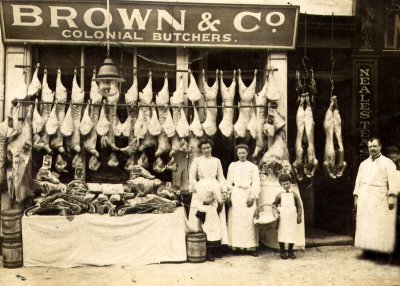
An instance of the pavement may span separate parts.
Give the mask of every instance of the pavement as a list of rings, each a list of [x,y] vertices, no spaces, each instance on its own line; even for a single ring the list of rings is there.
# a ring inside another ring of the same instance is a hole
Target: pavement
[[[281,260],[277,251],[266,248],[261,248],[259,257],[254,257],[247,255],[236,255],[228,254],[214,262],[196,263],[171,263],[136,266],[81,267],[64,269],[40,267],[27,267],[15,269],[5,269],[0,264],[0,286],[17,286],[21,285],[30,286],[78,286],[85,285],[111,286],[142,285],[147,286],[158,285],[183,285],[187,286],[198,285],[269,285],[393,285],[400,285],[400,264],[389,264],[385,256],[373,259],[367,259],[361,258],[361,251],[351,246],[323,246],[308,248],[304,251],[296,251],[297,259],[293,260]]]

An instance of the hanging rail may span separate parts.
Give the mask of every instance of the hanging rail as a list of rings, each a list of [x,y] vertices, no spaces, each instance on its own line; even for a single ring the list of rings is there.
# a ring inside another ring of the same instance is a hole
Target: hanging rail
[[[170,72],[189,72],[189,70],[187,69],[157,69],[147,68],[143,69],[135,67],[127,67],[119,66],[120,68],[125,69],[133,69],[139,71],[145,71],[150,72],[148,71]],[[73,68],[82,69],[89,69],[94,70],[92,69],[97,67],[95,66],[67,66],[63,68],[68,68],[75,69]],[[36,65],[15,65],[15,68],[36,68]],[[262,71],[269,72],[273,71],[277,71],[280,69],[274,68],[270,68],[266,69],[257,69],[257,71],[264,72]],[[222,72],[225,73],[233,73],[233,70],[222,70],[218,69],[218,73]],[[254,73],[255,69],[249,70],[241,70],[242,73]],[[195,73],[202,73],[202,70],[195,70],[191,69],[190,72]],[[216,73],[215,69],[214,71],[205,71],[205,73],[210,74],[214,74]],[[53,67],[49,67],[56,69],[60,68],[59,66],[55,66]],[[47,66],[45,66],[45,68],[50,68]]]
[[[61,102],[46,102],[38,101],[37,103],[40,105],[47,104],[51,105],[55,104],[68,106],[71,105],[76,105],[85,106],[89,105],[94,106],[114,106],[127,108],[128,107],[134,108],[147,107],[158,107],[163,108],[161,107],[178,108],[193,108],[193,105],[168,105],[146,104],[142,104],[138,103],[137,105],[125,104],[121,103],[117,104],[106,104],[108,103],[95,104],[87,102],[88,103],[83,103]],[[235,105],[215,105],[209,106],[203,105],[196,106],[196,108],[248,108],[263,107],[267,107],[267,105],[239,105],[241,106]],[[18,100],[16,99],[12,102],[17,103],[29,104],[34,105],[37,101],[27,100]]]

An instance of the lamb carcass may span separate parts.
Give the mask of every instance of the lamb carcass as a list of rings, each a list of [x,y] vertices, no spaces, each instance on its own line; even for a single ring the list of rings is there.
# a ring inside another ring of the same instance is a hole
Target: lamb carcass
[[[103,148],[107,147],[111,147],[112,152],[113,151],[119,151],[119,148],[116,146],[115,141],[114,127],[117,120],[117,104],[119,97],[119,92],[117,92],[115,96],[109,97],[107,97],[107,102],[106,111],[108,120],[110,124],[110,127],[106,135],[102,136],[101,141],[101,145]]]
[[[158,137],[158,147],[155,153],[155,157],[158,157],[165,153],[169,152],[171,150],[171,146],[170,141],[166,133],[166,129],[171,137],[175,134],[175,127],[173,123],[171,115],[168,107],[169,99],[168,78],[166,73],[164,77],[164,84],[161,90],[156,96],[156,103],[158,106],[159,122],[162,128],[160,135]],[[167,117],[169,113],[170,119],[169,123],[167,121]],[[173,128],[173,132],[171,132],[170,128]],[[164,128],[167,123],[168,125]]]
[[[97,134],[100,136],[105,136],[108,132],[110,127],[110,123],[106,115],[105,107],[104,103],[101,108],[100,114],[96,128]]]
[[[173,121],[176,132],[181,118],[181,107],[183,106],[184,102],[183,74],[178,72],[177,84],[177,88],[170,100],[171,104],[176,106],[172,108],[173,112]],[[172,149],[169,156],[173,156],[177,151],[186,152],[188,151],[188,148],[186,139],[179,136],[179,134],[175,134],[172,139]]]
[[[194,114],[192,122],[190,125],[190,129],[189,148],[189,167],[194,158],[195,158],[201,155],[200,152],[199,145],[200,139],[204,134],[204,133],[200,120],[198,112],[194,103],[193,101],[192,106],[193,104],[193,110]]]
[[[324,164],[324,168],[327,173],[330,177],[334,179],[343,175],[343,172],[347,164],[343,159],[343,146],[341,132],[341,120],[337,104],[337,97],[333,96],[331,99],[330,105],[326,113],[323,126],[325,131],[326,138],[325,145]],[[335,151],[334,138],[335,134],[338,144],[338,149]]]
[[[304,150],[302,145],[304,134],[305,122],[304,115],[305,93],[304,95],[300,97],[300,103],[297,111],[296,118],[296,124],[297,130],[295,144],[295,151],[296,157],[294,162],[293,163],[293,171],[295,172],[297,179],[301,181],[303,180],[304,160]]]
[[[90,101],[92,105],[90,105],[90,117],[93,123],[93,127],[90,132],[88,136],[84,140],[84,148],[91,154],[96,157],[100,156],[96,149],[97,137],[97,128],[99,120],[100,108],[102,108],[98,105],[102,103],[102,97],[98,91],[98,87],[96,82],[94,80],[96,76],[96,70],[94,69],[91,83],[91,87],[89,97],[90,95]],[[101,127],[100,130],[101,132]]]
[[[78,84],[77,79],[77,72],[75,69],[72,85],[71,101],[72,103],[72,113],[73,123],[74,129],[71,138],[67,138],[67,146],[72,150],[77,153],[81,152],[80,139],[80,133],[79,129],[81,120],[82,112],[82,104],[84,100],[84,93]]]
[[[252,108],[251,118],[247,126],[247,130],[252,138],[255,139],[257,138],[257,119],[256,112],[253,111],[254,108]]]
[[[33,98],[38,96],[40,92],[42,86],[38,77],[38,72],[40,64],[38,63],[36,66],[35,71],[32,78],[31,82],[28,87],[27,93],[28,97],[32,97]]]
[[[304,171],[306,177],[311,178],[315,175],[315,172],[318,166],[318,161],[315,156],[314,133],[314,123],[313,114],[311,106],[310,99],[307,95],[305,101],[306,102],[306,106],[304,114],[305,127],[305,131],[307,138],[308,145],[307,150],[307,158]]]
[[[39,133],[42,132],[42,131],[44,127],[44,120],[40,114],[38,110],[38,101],[36,98],[34,108],[32,121],[32,125],[34,137],[36,137],[40,138],[40,137]]]
[[[58,104],[56,106],[56,112],[58,120],[58,121],[61,125],[65,117],[65,107],[64,103],[66,102],[67,98],[67,90],[62,83],[61,78],[61,71],[62,70],[58,69],[56,83],[55,99]],[[60,129],[58,129],[55,137],[53,137],[51,141],[51,145],[53,149],[57,149],[59,153],[63,154],[65,152],[65,148],[63,146],[63,137]]]
[[[342,135],[342,129],[341,118],[338,107],[337,106],[337,99],[335,96],[336,107],[337,107],[333,112],[334,132],[334,133],[336,137],[338,146],[337,153],[337,157],[338,157],[337,161],[337,165],[336,172],[337,170],[336,176],[338,177],[342,177],[344,171],[347,165],[347,164],[344,160],[344,149]]]
[[[14,82],[12,84],[13,88],[11,92],[15,97],[17,99],[21,100],[25,100],[27,97],[28,89],[27,85],[25,81],[25,77],[26,71],[23,69],[17,68],[14,73],[15,73],[15,77],[14,75],[13,78]]]
[[[53,107],[51,111],[48,119],[45,126],[46,134],[50,135],[48,136],[52,135],[56,134],[56,133],[60,126],[57,116],[57,111],[56,113],[57,107],[57,102],[56,102]]]
[[[277,82],[279,77],[278,78],[278,74],[273,71],[272,71],[268,73],[268,85],[266,91],[266,95],[268,100],[271,101],[277,101],[279,100],[281,96],[281,92],[278,86]]]
[[[152,113],[148,128],[148,131],[151,136],[155,136],[156,137],[160,135],[162,130],[158,117],[156,109],[154,105],[152,107]]]
[[[218,82],[218,70],[216,70],[216,76],[214,84],[210,87],[207,82],[205,78],[205,72],[203,69],[203,78],[204,96],[206,108],[206,118],[202,125],[205,132],[208,136],[214,136],[217,130],[216,120],[217,116],[217,107],[216,109],[217,103],[216,99],[218,92],[219,85]]]
[[[251,118],[252,112],[251,107],[255,94],[256,80],[257,70],[255,70],[253,79],[250,85],[246,87],[242,80],[241,75],[241,71],[239,68],[238,73],[239,94],[240,98],[239,111],[239,115],[238,119],[234,125],[235,138],[245,138],[247,134],[247,126]]]
[[[94,125],[94,123],[91,118],[89,112],[90,108],[90,104],[88,104],[85,109],[82,119],[80,123],[79,130],[81,134],[81,135],[85,136],[89,134],[92,129]]]
[[[266,146],[266,138],[265,138],[263,130],[265,118],[265,107],[267,99],[266,93],[266,89],[269,81],[265,81],[264,85],[261,91],[255,95],[255,100],[257,108],[256,109],[256,117],[257,127],[256,143],[254,151],[252,155],[253,158],[257,158],[260,152],[264,150]]]
[[[189,100],[193,102],[200,100],[202,95],[200,90],[199,89],[193,74],[190,69],[188,71],[190,79],[190,82],[186,92]]]
[[[131,106],[128,111],[128,117],[131,121],[131,129],[129,135],[128,141],[128,145],[120,150],[125,153],[129,156],[137,150],[139,144],[138,139],[135,135],[134,130],[135,123],[138,116],[138,110],[137,106],[138,100],[138,90],[137,73],[135,68],[133,75],[133,81],[131,86],[125,94],[125,102]]]
[[[285,142],[283,136],[284,138],[284,133],[285,132],[281,131],[276,134],[274,138],[274,142],[270,148],[268,150],[263,156],[261,160],[261,162],[266,161],[268,157],[269,158],[273,157],[277,158],[281,160],[289,160],[289,153]]]
[[[236,85],[236,69],[233,72],[233,78],[231,83],[229,87],[226,86],[223,80],[223,71],[220,71],[220,77],[221,93],[224,106],[233,106],[234,102],[235,91]],[[219,128],[223,136],[230,138],[233,133],[233,126],[234,108],[229,107],[227,108],[223,108],[223,116],[222,120],[219,125]]]
[[[148,82],[144,89],[139,94],[139,100],[142,105],[143,121],[147,128],[148,128],[149,123],[151,118],[151,108],[150,106],[152,102],[153,97],[152,82],[152,74],[150,71],[148,77]],[[144,137],[144,138],[141,142],[139,149],[141,151],[145,150],[147,148],[158,145],[157,144],[157,139],[154,137],[148,132],[147,132]]]
[[[47,102],[41,105],[41,115],[45,125],[48,121],[51,113],[52,107],[52,103],[54,100],[54,92],[49,88],[47,80],[47,69],[45,69],[44,72],[42,83],[41,92],[41,98],[43,102]],[[34,149],[39,150],[44,149],[46,153],[50,154],[51,153],[50,142],[50,136],[47,132],[45,127],[39,143],[38,145],[34,144]],[[57,118],[55,118],[57,120],[57,124],[58,122]]]
[[[72,134],[74,130],[74,122],[72,114],[72,104],[70,104],[67,111],[64,119],[60,127],[61,134],[65,137],[70,137]]]

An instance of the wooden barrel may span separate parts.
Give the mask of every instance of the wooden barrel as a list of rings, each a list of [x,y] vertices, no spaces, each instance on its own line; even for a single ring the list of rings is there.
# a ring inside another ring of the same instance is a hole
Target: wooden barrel
[[[2,231],[3,241],[21,241],[22,239],[21,220],[22,214],[22,210],[20,209],[7,209],[2,211],[2,221],[1,219],[2,227]]]
[[[3,266],[6,268],[18,268],[23,266],[23,256],[22,241],[3,240],[2,244]]]
[[[204,233],[188,233],[186,238],[187,250],[187,258],[188,262],[198,263],[205,262],[206,260],[206,234]]]

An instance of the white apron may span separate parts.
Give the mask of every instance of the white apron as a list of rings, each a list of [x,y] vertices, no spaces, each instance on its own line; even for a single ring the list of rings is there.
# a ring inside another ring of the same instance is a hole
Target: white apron
[[[258,247],[258,230],[254,224],[254,213],[257,207],[255,200],[252,207],[247,207],[247,202],[250,195],[250,188],[241,188],[235,186],[232,190],[231,197],[232,205],[228,212],[228,228],[229,246],[240,248],[249,248]]]
[[[206,206],[203,205],[204,200],[199,190],[192,194],[192,197],[189,214],[189,224],[191,230],[197,232],[203,230],[207,235],[207,241],[216,241],[221,240],[221,244],[227,244],[228,240],[227,231],[225,210],[224,206],[221,212],[218,217],[216,209],[218,204],[215,201],[212,205]],[[219,192],[220,186],[218,180],[202,179],[196,185],[201,186],[205,182],[210,185],[211,188],[216,188]],[[196,213],[198,210],[206,212],[206,222],[202,225],[200,220],[196,217]]]
[[[289,243],[294,243],[296,239],[297,233],[297,213],[296,209],[294,196],[292,192],[281,192],[281,204],[279,208],[280,214],[279,224],[278,231],[278,242]]]
[[[377,251],[387,253],[393,252],[395,243],[395,232],[396,212],[396,208],[390,211],[388,207],[387,186],[374,186],[361,183],[358,194],[356,228],[355,241],[355,246],[367,250]]]

